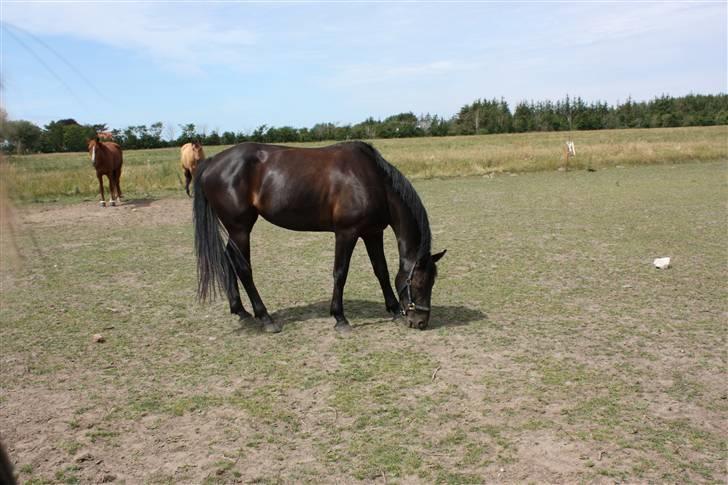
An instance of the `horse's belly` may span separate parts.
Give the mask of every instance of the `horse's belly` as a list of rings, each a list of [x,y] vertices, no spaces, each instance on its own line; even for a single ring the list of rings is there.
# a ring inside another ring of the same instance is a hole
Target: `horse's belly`
[[[288,210],[259,210],[260,215],[266,220],[271,223],[289,230],[304,231],[335,231],[335,226],[329,218],[321,217],[318,211],[307,212],[299,210],[290,209]]]
[[[380,230],[387,226],[387,220],[388,212],[373,204],[354,205],[343,200],[322,204],[306,203],[299,200],[291,204],[262,204],[257,208],[260,215],[268,221],[276,225],[287,229],[301,231],[334,231],[346,229],[352,229],[367,233],[372,226],[376,226]]]

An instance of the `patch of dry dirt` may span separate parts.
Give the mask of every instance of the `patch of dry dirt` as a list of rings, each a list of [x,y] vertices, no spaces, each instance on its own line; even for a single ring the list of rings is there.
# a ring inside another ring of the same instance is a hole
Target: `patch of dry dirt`
[[[57,226],[71,224],[110,226],[121,224],[147,226],[154,226],[170,224],[178,224],[185,221],[191,221],[192,213],[192,199],[180,198],[166,198],[164,199],[138,199],[124,200],[119,206],[111,207],[100,207],[97,202],[86,202],[78,204],[46,204],[29,206],[18,212],[23,225]]]

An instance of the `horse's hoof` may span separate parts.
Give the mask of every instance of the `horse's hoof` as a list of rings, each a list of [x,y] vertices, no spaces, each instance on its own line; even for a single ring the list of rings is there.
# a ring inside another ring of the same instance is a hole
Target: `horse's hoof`
[[[109,203],[110,206],[115,206],[117,205],[116,201],[112,200],[110,200]]]
[[[99,204],[100,207],[106,207],[106,202],[104,201],[100,201]]]
[[[239,320],[246,320],[252,317],[252,315],[248,312],[246,310],[242,310],[236,313],[236,315],[238,315]]]
[[[341,335],[343,336],[347,336],[352,334],[353,330],[351,326],[348,322],[344,321],[342,322],[337,322],[334,327],[337,332]]]
[[[266,333],[278,333],[282,331],[282,324],[275,322],[271,320],[272,321],[268,321],[264,322],[263,327],[263,331]]]

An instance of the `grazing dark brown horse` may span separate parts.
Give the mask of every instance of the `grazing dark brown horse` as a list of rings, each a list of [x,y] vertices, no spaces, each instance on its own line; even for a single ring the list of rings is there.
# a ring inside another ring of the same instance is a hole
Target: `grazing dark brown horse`
[[[98,136],[93,139],[89,140],[87,146],[93,166],[96,170],[97,177],[99,182],[99,188],[101,200],[99,204],[103,207],[106,206],[104,195],[104,190],[102,176],[106,175],[109,180],[109,190],[110,194],[109,205],[115,205],[119,203],[122,196],[120,185],[121,172],[123,161],[122,151],[119,145],[113,142],[101,142]]]
[[[281,325],[273,322],[253,282],[250,260],[250,232],[259,215],[277,226],[300,231],[330,231],[335,233],[334,284],[331,308],[337,330],[348,332],[351,328],[344,315],[342,298],[352,253],[358,238],[363,239],[375,273],[383,292],[386,308],[393,316],[403,315],[410,327],[426,329],[430,316],[431,294],[437,272],[435,264],[446,251],[431,256],[431,235],[426,211],[410,182],[371,146],[362,142],[346,142],[322,148],[297,148],[251,143],[237,145],[201,162],[196,171],[194,201],[195,242],[198,265],[198,296],[203,300],[215,295],[217,288],[225,289],[232,313],[244,318],[249,316],[240,299],[237,278],[241,280],[251,301],[255,316],[262,321],[266,332],[280,332]],[[392,289],[383,248],[383,231],[390,224],[397,238],[400,258],[399,270],[395,280],[400,302]],[[220,234],[219,219],[229,235],[227,245]]]

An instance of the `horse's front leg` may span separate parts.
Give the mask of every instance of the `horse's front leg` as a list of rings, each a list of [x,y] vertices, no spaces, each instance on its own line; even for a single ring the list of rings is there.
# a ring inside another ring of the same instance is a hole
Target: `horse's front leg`
[[[103,182],[102,177],[104,176],[98,173],[97,172],[97,176],[99,183],[99,187],[100,195],[101,199],[99,204],[101,207],[105,207],[106,205],[104,191]]]
[[[392,288],[383,246],[383,232],[378,234],[367,236],[364,240],[373,270],[380,284],[383,294],[387,311],[392,315],[394,319],[401,317],[399,303]]]
[[[241,230],[230,233],[230,237],[237,249],[233,248],[232,252],[234,256],[232,259],[237,273],[250,299],[256,319],[262,320],[264,332],[275,333],[282,331],[282,325],[272,320],[263,302],[253,281],[252,270],[250,263],[250,234],[249,230]]]
[[[116,195],[117,193],[115,181],[114,173],[113,171],[108,174],[109,186],[109,191],[110,195],[109,204],[111,206],[117,206],[116,199]]]
[[[336,232],[335,256],[333,272],[334,283],[330,314],[336,319],[335,329],[340,332],[345,333],[351,332],[351,327],[344,315],[343,304],[343,292],[348,273],[351,256],[357,240],[357,236],[344,232]]]
[[[120,181],[122,169],[122,166],[120,165],[115,172],[115,178],[116,182],[117,194],[119,201],[123,198],[123,195],[122,190],[120,186]]]
[[[117,205],[121,205],[121,197],[122,197],[120,185],[120,169],[118,169],[113,172],[113,183],[115,194],[116,195],[112,194],[112,197]]]

